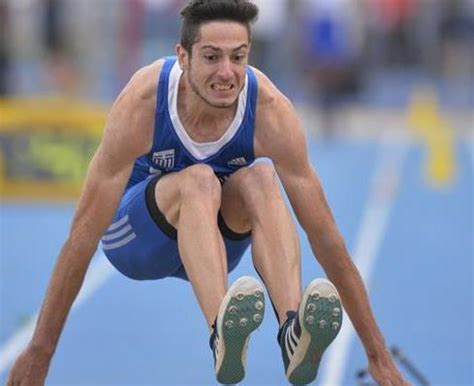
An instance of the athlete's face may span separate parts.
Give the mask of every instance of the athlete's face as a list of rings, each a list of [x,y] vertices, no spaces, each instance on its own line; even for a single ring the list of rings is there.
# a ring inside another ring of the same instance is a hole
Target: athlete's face
[[[247,28],[243,24],[229,21],[215,21],[202,24],[200,28],[200,39],[193,45],[192,56],[178,44],[177,50],[180,63],[193,92],[209,105],[218,108],[226,108],[234,106],[244,85],[250,47]]]

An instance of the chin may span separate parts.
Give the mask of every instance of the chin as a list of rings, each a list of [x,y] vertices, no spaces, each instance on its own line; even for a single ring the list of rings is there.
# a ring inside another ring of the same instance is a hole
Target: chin
[[[212,103],[211,105],[216,108],[230,108],[235,106],[235,101],[233,102],[220,102]]]
[[[209,103],[212,106],[218,108],[229,108],[235,106],[235,105],[237,102],[238,98],[236,96],[235,98],[219,99],[210,100]]]

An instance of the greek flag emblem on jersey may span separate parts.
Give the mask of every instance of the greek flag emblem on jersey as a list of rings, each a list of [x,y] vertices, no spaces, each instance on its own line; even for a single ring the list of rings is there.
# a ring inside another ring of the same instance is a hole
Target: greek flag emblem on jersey
[[[175,161],[175,151],[174,149],[170,149],[168,150],[161,151],[157,152],[154,152],[153,155],[152,160],[154,164],[163,169],[171,169],[174,167]]]

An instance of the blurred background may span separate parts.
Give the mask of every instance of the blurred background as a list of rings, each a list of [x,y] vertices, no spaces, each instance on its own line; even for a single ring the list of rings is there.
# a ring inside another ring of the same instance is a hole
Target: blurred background
[[[306,128],[311,159],[319,173],[337,221],[370,292],[375,313],[389,344],[397,346],[431,384],[473,385],[473,304],[474,24],[474,0],[256,0],[261,15],[254,27],[251,64],[266,72],[277,86],[291,98]],[[187,0],[0,0],[0,381],[4,382],[13,359],[20,352],[35,320],[57,254],[67,232],[89,160],[98,145],[108,108],[135,70],[163,56],[173,55],[180,31],[179,13]],[[186,283],[172,279],[149,283],[134,283],[112,272],[99,251],[93,263],[86,291],[64,332],[49,378],[51,385],[76,385],[215,384],[204,321]],[[360,384],[365,381],[355,375],[367,365],[361,345],[348,324],[335,345],[325,358],[316,384]],[[276,324],[270,310],[249,354],[248,385],[285,383],[276,342]],[[324,274],[314,260],[302,232],[303,284]],[[253,273],[249,255],[231,278]],[[421,382],[402,361],[405,373],[416,384]]]

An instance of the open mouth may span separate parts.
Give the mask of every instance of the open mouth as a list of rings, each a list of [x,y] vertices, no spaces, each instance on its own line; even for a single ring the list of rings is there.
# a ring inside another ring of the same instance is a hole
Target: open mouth
[[[212,90],[220,92],[226,92],[231,91],[234,89],[234,85],[232,84],[219,84],[215,83],[211,85]]]

